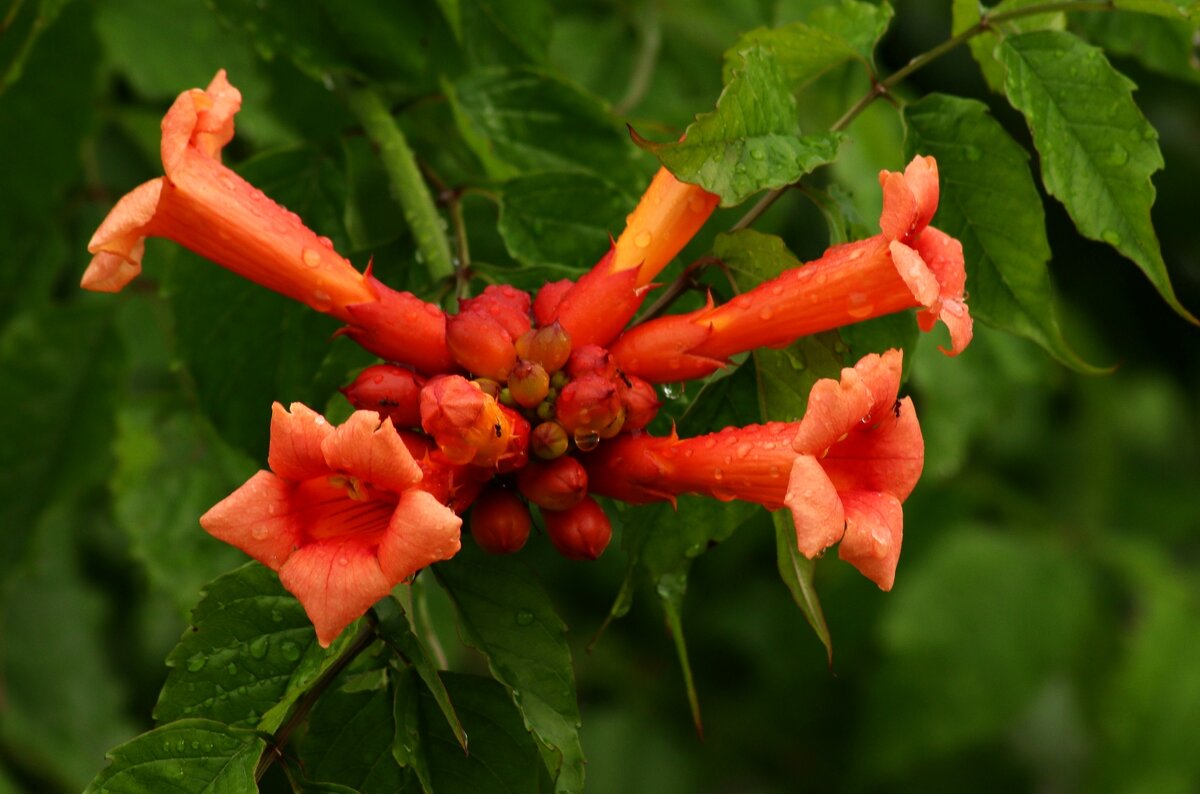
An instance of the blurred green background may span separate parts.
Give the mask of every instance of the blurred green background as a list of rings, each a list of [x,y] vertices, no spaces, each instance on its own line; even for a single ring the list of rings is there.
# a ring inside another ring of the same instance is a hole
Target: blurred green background
[[[638,590],[632,611],[587,650],[621,583],[626,562],[616,544],[597,565],[567,563],[541,542],[525,550],[572,629],[591,792],[989,791],[1185,793],[1200,787],[1200,332],[1170,312],[1140,273],[1103,246],[1079,239],[1059,205],[1047,202],[1049,230],[1068,340],[1089,362],[1117,367],[1111,376],[1085,377],[1063,369],[1032,344],[982,328],[964,356],[947,360],[922,338],[908,381],[927,436],[926,476],[906,505],[906,539],[895,591],[886,595],[832,556],[818,565],[817,584],[833,638],[833,665],[776,575],[772,526],[765,512],[694,564],[683,617],[704,718],[704,740],[695,735],[671,638],[649,587]],[[146,275],[118,298],[78,290],[90,233],[121,194],[157,174],[157,123],[173,96],[225,67],[246,98],[226,160],[362,264],[369,254],[397,286],[425,288],[401,217],[353,120],[332,92],[286,56],[308,32],[309,7],[220,1],[221,19],[201,0],[10,0],[0,14],[0,400],[0,792],[78,792],[104,764],[103,752],[147,728],[172,646],[203,583],[243,559],[202,534],[195,518],[264,462],[270,399],[329,402],[348,372],[368,359],[331,334],[337,325],[226,275],[165,243],[148,246]],[[439,78],[503,58],[503,48],[533,50],[558,74],[605,100],[640,130],[664,140],[712,105],[721,88],[721,54],[743,30],[800,17],[814,2],[569,2],[546,6],[463,1],[469,55],[442,46],[433,3],[396,8],[381,1],[339,5],[321,39],[349,51],[356,70],[389,84],[406,112],[406,129],[421,159],[457,181],[477,168],[461,141],[448,137]],[[1072,18],[1071,26],[1111,48],[1115,63],[1138,83],[1137,101],[1160,133],[1165,161],[1153,217],[1182,304],[1200,311],[1200,245],[1195,196],[1200,177],[1200,72],[1183,32],[1156,18]],[[850,183],[902,162],[898,115],[880,103],[852,131],[855,142],[836,167]],[[878,56],[885,73],[946,38],[950,22],[944,2],[903,2]],[[965,47],[914,75],[909,92],[945,91],[984,99],[1018,140],[1029,140],[1020,118],[987,89]],[[464,203],[474,256],[483,277],[509,278],[516,266],[496,232],[496,208],[482,199]],[[816,256],[828,242],[817,212],[790,195],[756,227],[783,234],[800,256]],[[862,81],[847,71],[804,109],[806,124],[834,118],[862,92]],[[656,164],[626,143],[630,174],[618,187],[634,198]],[[457,647],[444,604],[434,601],[444,643],[457,665],[478,664]],[[624,204],[592,232],[618,231]],[[528,286],[556,273],[524,270],[515,277]],[[289,28],[247,24],[258,11]]]

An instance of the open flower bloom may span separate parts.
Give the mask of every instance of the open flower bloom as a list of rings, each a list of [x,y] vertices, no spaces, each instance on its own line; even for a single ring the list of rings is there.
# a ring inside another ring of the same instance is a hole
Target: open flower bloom
[[[754,502],[772,510],[789,507],[796,525],[798,549],[811,559],[840,540],[840,555],[886,591],[892,586],[902,538],[902,502],[914,487],[923,466],[924,446],[916,416],[909,399],[897,400],[902,354],[894,350],[882,355],[869,355],[841,373],[841,380],[822,379],[813,386],[804,418],[798,422],[755,425],[687,439],[630,434],[606,443],[585,459],[590,491],[633,503],[673,500],[678,494],[689,493]]]
[[[241,93],[228,82],[222,69],[205,90],[194,89],[181,93],[162,120],[161,155],[165,176],[144,183],[123,197],[98,228],[88,246],[93,257],[80,282],[85,289],[117,293],[140,273],[146,237],[165,237],[248,279],[350,324],[348,332],[369,350],[389,359],[411,364],[426,372],[442,371],[454,365],[445,343],[445,317],[441,310],[407,293],[393,291],[369,275],[360,273],[333,249],[331,241],[307,228],[297,215],[283,208],[221,163],[221,150],[234,136],[234,117],[241,105]]]
[[[710,305],[689,313],[658,318],[624,333],[611,349],[622,370],[658,383],[703,377],[721,367],[731,355],[763,347],[781,347],[803,336],[916,307],[920,327],[928,331],[939,318],[950,330],[952,356],[964,349],[972,337],[972,321],[964,301],[965,270],[960,242],[927,224],[936,210],[938,195],[936,162],[930,157],[915,157],[903,173],[882,171],[884,206],[880,221],[882,233],[867,239],[832,247],[819,259],[786,272],[720,306]]]
[[[343,424],[334,428],[321,415],[296,402],[287,411],[277,402],[273,407],[268,471],[260,471],[201,518],[201,525],[214,536],[233,545],[279,573],[282,584],[300,600],[313,623],[321,646],[327,646],[340,632],[398,584],[433,562],[448,559],[458,551],[461,518],[420,487],[423,472],[390,422],[369,411],[357,411]]]

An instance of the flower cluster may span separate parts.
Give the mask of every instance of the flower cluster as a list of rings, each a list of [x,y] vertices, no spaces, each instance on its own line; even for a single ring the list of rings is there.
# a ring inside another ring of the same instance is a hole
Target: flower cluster
[[[727,303],[630,326],[656,276],[704,224],[718,198],[660,170],[612,248],[579,280],[547,283],[534,295],[506,286],[491,286],[450,313],[357,270],[303,223],[220,163],[221,148],[230,141],[241,96],[221,72],[207,88],[182,93],[162,121],[163,177],[143,184],[121,199],[91,239],[92,260],[81,282],[89,290],[118,291],[140,272],[145,236],[167,237],[236,273],[345,322],[343,332],[387,362],[369,367],[342,391],[356,411],[337,428],[303,405],[273,406],[269,470],[259,472],[200,519],[203,528],[279,572],[282,583],[302,601],[324,645],[390,590],[428,564],[451,557],[459,548],[460,515],[471,508],[469,527],[477,543],[494,554],[518,551],[531,534],[530,505],[536,505],[552,544],[567,558],[595,559],[607,546],[613,530],[594,494],[640,504],[692,493],[791,510],[800,551],[811,558],[840,542],[839,554],[885,590],[892,586],[903,531],[901,506],[922,471],[924,445],[911,401],[898,398],[902,354],[872,355],[813,387],[807,412],[799,421],[729,429],[695,438],[651,435],[645,430],[661,406],[654,384],[704,377],[729,363],[730,356],[912,307],[923,330],[942,320],[950,331],[952,355],[971,339],[971,320],[963,300],[963,260],[959,243],[930,225],[939,197],[934,159],[916,157],[902,173],[881,173],[884,203],[879,236],[830,248],[821,258],[780,275]]]

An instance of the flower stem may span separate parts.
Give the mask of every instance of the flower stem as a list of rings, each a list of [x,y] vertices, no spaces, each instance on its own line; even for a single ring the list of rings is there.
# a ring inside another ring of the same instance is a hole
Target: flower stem
[[[624,95],[613,107],[613,114],[623,116],[636,107],[644,97],[649,88],[661,45],[661,35],[658,4],[652,1],[644,6],[638,26],[640,46],[630,79]]]
[[[391,113],[378,94],[369,88],[356,88],[345,92],[345,98],[350,108],[363,126],[369,138],[378,148],[395,197],[401,205],[405,219],[413,233],[419,256],[430,274],[436,280],[451,278],[455,272],[450,246],[444,231],[445,223],[439,214],[429,188],[423,179],[413,152]]]
[[[373,614],[367,612],[367,622],[351,643],[334,662],[312,685],[301,698],[287,720],[274,734],[266,750],[260,758],[255,771],[255,780],[260,781],[274,761],[282,756],[282,752],[294,730],[304,721],[319,698],[345,668],[377,639],[376,624]]]
[[[983,12],[978,22],[927,51],[914,57],[904,66],[883,80],[872,80],[872,87],[830,127],[832,131],[842,131],[859,115],[876,100],[889,94],[890,90],[913,73],[978,35],[987,32],[999,24],[1019,18],[1047,13],[1081,11],[1107,11],[1115,8],[1114,0],[1057,0],[1023,7],[999,13]],[[768,192],[730,228],[734,231],[746,228],[753,223],[792,186],[788,185]]]

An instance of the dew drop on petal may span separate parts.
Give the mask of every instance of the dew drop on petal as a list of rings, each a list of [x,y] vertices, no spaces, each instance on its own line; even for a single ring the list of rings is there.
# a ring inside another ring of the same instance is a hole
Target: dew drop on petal
[[[724,477],[724,473],[720,467],[715,467],[713,472],[713,476],[716,480],[721,481]]]
[[[251,530],[251,535],[254,540],[262,541],[268,537],[269,533],[268,527],[261,525],[256,525]],[[275,505],[269,505],[269,512],[274,513],[275,509]]]
[[[642,231],[635,236],[634,241],[635,245],[640,248],[644,248],[648,247],[652,239],[652,234],[648,231]]]
[[[302,261],[307,267],[316,268],[320,266],[321,262],[321,255],[317,250],[309,248],[305,248],[302,254]]]

